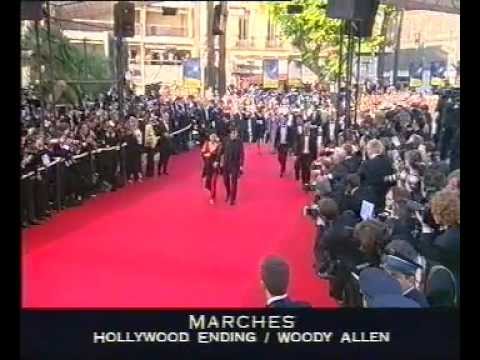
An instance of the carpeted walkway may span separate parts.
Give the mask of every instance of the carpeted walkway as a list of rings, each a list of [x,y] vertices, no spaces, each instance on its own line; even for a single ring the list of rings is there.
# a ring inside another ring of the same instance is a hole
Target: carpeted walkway
[[[260,286],[259,267],[263,257],[270,254],[280,255],[289,261],[292,273],[290,294],[292,298],[307,301],[316,307],[337,307],[328,294],[328,284],[315,277],[312,267],[312,253],[314,228],[309,219],[303,217],[301,211],[308,198],[293,179],[292,169],[286,178],[280,179],[277,158],[265,149],[260,156],[255,146],[247,146],[245,174],[240,181],[238,204],[233,207],[225,204],[223,182],[219,179],[217,204],[213,206],[208,203],[208,194],[202,189],[200,178],[201,161],[198,151],[176,156],[171,159],[170,175],[148,180],[141,184],[130,185],[114,193],[103,194],[79,207],[62,212],[46,224],[29,229],[23,233],[22,278],[23,306],[37,308],[90,308],[247,307],[264,307],[264,297]]]

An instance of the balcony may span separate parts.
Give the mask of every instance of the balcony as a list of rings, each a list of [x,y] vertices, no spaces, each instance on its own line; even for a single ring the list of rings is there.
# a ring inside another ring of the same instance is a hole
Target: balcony
[[[188,35],[188,29],[185,27],[173,27],[161,25],[147,25],[146,34],[148,36],[162,36],[183,37],[187,37]]]
[[[266,48],[283,48],[284,46],[284,45],[283,41],[279,38],[270,38],[272,39],[267,39],[265,45]]]
[[[250,48],[254,48],[255,46],[255,38],[253,37],[249,38],[243,39],[237,39],[235,44],[236,48],[245,49]]]

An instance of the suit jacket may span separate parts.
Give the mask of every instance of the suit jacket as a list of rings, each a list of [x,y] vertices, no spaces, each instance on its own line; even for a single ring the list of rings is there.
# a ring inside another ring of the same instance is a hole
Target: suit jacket
[[[376,199],[375,193],[373,191],[369,186],[362,185],[352,193],[354,194],[344,195],[339,203],[341,211],[350,210],[354,212],[357,217],[360,217],[361,206],[363,200],[373,203],[375,203]]]
[[[446,267],[453,272],[456,277],[459,273],[460,261],[460,229],[452,228],[447,230],[440,235],[433,239],[426,234],[422,234],[422,238],[420,242],[420,252],[428,259],[438,263]]]
[[[322,130],[323,144],[327,146],[335,145],[336,144],[338,140],[338,136],[341,131],[340,123],[336,122],[335,125],[334,136],[335,137],[331,138],[330,133],[330,122],[326,122],[326,123],[322,125]]]
[[[297,301],[293,301],[288,297],[283,299],[272,302],[270,305],[267,305],[268,308],[311,308],[311,305],[305,302]]]
[[[316,158],[317,154],[318,147],[317,144],[317,137],[310,134],[309,139],[309,144],[308,146],[309,150],[309,154],[314,158]],[[296,147],[295,152],[296,156],[298,156],[302,155],[304,150],[305,144],[305,135],[303,134],[301,135],[297,135]]]
[[[294,145],[294,131],[292,127],[288,126],[286,126],[287,128],[287,138],[286,136],[287,146],[288,148],[292,148]],[[279,144],[280,146],[281,136],[281,128],[283,126],[281,126],[279,127],[278,127],[276,132],[274,142],[275,148],[278,148]]]
[[[391,185],[385,181],[385,177],[394,174],[394,171],[390,160],[384,155],[379,155],[372,159],[368,159],[360,165],[359,174],[363,185],[371,186],[376,195],[377,199],[375,204],[378,211],[384,206],[385,201],[385,197]]]
[[[238,172],[244,163],[244,150],[243,143],[240,139],[230,140],[232,139],[227,139],[224,144],[222,154],[223,164],[223,168],[228,171],[234,172]]]

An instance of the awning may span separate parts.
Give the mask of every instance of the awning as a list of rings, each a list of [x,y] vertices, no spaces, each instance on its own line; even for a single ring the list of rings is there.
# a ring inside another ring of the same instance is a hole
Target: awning
[[[424,10],[440,12],[455,14],[460,14],[460,0],[381,0],[381,3],[389,5],[395,5],[397,8],[407,10]]]

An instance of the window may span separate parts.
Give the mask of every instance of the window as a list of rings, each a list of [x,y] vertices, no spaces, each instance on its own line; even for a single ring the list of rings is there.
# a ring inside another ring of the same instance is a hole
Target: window
[[[276,31],[276,27],[274,22],[269,15],[267,27],[267,40],[271,41],[277,38]]]
[[[239,40],[244,40],[248,39],[248,19],[246,15],[239,17]]]
[[[156,36],[174,36],[183,37],[188,35],[188,16],[186,11],[180,11],[175,15],[170,16],[168,15],[163,15],[157,12],[147,12],[147,36],[151,35]]]

